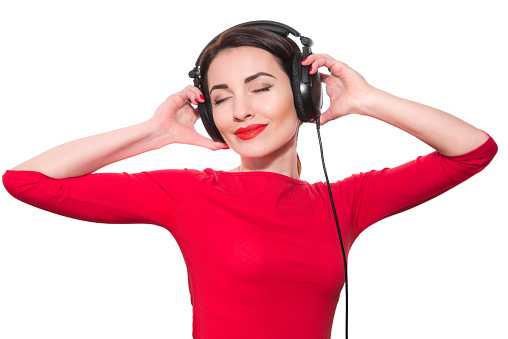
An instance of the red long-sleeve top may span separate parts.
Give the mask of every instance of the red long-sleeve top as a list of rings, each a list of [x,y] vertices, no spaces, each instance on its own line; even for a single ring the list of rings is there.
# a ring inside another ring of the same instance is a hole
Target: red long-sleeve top
[[[326,183],[311,183],[268,172],[227,172],[208,169],[202,171],[185,169],[181,170],[163,170],[133,174],[119,173],[96,173],[74,178],[56,180],[33,171],[7,171],[3,177],[4,186],[16,198],[34,206],[69,217],[102,223],[148,223],[162,226],[171,232],[180,247],[187,267],[189,288],[193,307],[193,338],[265,338],[330,338],[335,311],[344,280],[344,271],[339,239],[331,208]],[[444,192],[482,170],[497,153],[497,145],[490,137],[482,146],[462,156],[448,157],[435,152],[394,168],[357,174],[331,184],[341,230],[347,253],[358,235],[370,225],[384,218],[415,206]]]

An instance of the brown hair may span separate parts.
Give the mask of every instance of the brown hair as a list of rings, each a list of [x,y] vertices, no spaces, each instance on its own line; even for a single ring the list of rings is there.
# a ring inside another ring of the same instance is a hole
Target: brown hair
[[[259,48],[267,51],[273,55],[281,68],[287,75],[290,80],[292,77],[292,67],[294,54],[301,50],[294,41],[287,37],[283,37],[275,33],[261,29],[245,27],[237,27],[229,29],[220,35],[220,37],[203,52],[200,62],[200,72],[202,80],[203,90],[203,96],[209,101],[207,72],[212,62],[219,53],[223,51],[246,46]],[[298,175],[300,175],[302,168],[298,153],[297,155],[297,161]]]

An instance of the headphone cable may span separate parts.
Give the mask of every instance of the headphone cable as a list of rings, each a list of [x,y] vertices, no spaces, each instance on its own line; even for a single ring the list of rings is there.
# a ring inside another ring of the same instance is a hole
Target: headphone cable
[[[345,296],[346,300],[345,311],[345,339],[348,339],[348,285],[347,264],[347,260],[342,237],[340,229],[337,215],[330,185],[326,169],[321,138],[320,133],[320,120],[319,115],[315,120],[317,133],[319,144],[322,163],[323,169],[327,184],[329,194],[332,208],[339,236],[343,258],[344,269],[345,281]]]

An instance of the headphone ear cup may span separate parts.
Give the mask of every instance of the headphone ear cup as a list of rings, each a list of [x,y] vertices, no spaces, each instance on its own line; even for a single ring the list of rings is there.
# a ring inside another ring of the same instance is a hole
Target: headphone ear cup
[[[313,74],[308,74],[310,70],[310,66],[302,66],[302,54],[298,52],[294,54],[293,63],[293,67],[292,71],[293,75],[291,82],[292,86],[295,108],[299,119],[304,122],[308,122],[319,116],[322,105],[322,87],[320,75],[318,71]],[[302,72],[307,72],[307,77],[308,81],[306,83],[302,78]]]
[[[203,124],[207,132],[212,139],[212,140],[225,143],[225,142],[217,128],[214,122],[213,117],[212,106],[209,100],[205,99],[205,103],[198,103],[198,110]]]
[[[296,52],[293,58],[292,73],[291,83],[293,94],[295,109],[298,117],[301,121],[306,122],[310,120],[306,116],[300,87],[301,79],[301,65],[302,57],[300,52]]]

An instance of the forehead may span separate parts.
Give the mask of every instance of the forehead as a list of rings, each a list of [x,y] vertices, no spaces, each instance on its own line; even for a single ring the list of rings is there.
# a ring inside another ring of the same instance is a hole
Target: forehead
[[[221,83],[226,83],[237,80],[243,82],[244,78],[248,76],[261,71],[270,73],[279,78],[284,72],[281,68],[274,55],[269,52],[259,48],[244,46],[220,52],[211,63],[208,72],[208,82],[210,86]]]

